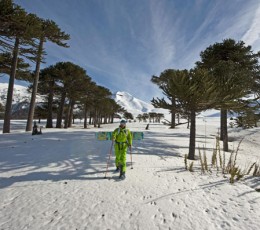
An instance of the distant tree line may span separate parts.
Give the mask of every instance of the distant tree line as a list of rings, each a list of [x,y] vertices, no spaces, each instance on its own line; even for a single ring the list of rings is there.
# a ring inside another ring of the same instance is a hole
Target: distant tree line
[[[151,123],[160,123],[162,118],[164,118],[164,114],[161,113],[152,112],[148,113],[138,114],[139,115],[135,118],[140,122],[142,121],[145,122],[149,121]]]
[[[196,121],[196,115],[201,112],[210,109],[215,109],[220,110],[221,117],[220,122],[220,138],[223,142],[223,147],[224,151],[228,151],[228,143],[227,116],[229,112],[238,113],[244,122],[249,121],[248,117],[257,117],[259,113],[259,106],[258,102],[260,94],[260,71],[259,62],[260,52],[256,53],[252,51],[251,46],[246,46],[243,41],[236,41],[232,39],[226,39],[222,42],[211,45],[200,53],[201,60],[195,63],[195,67],[189,70],[185,69],[181,70],[175,69],[166,69],[158,76],[152,76],[151,81],[161,89],[166,98],[152,98],[152,104],[157,108],[161,108],[168,109],[172,115],[171,120],[171,128],[175,128],[176,124],[175,122],[176,116],[182,116],[187,118],[190,123],[190,138],[188,159],[195,160]],[[250,95],[255,95],[254,99],[246,99]]]
[[[7,97],[5,108],[0,104],[0,112],[4,111],[4,116],[3,133],[9,133],[12,110],[12,106],[14,83],[15,79],[24,80],[30,82],[31,101],[30,102],[26,128],[26,131],[31,131],[34,117],[47,119],[46,127],[53,128],[52,120],[54,113],[57,120],[56,125],[57,128],[66,127],[70,127],[76,115],[74,111],[76,106],[78,115],[84,117],[84,127],[87,128],[87,117],[90,117],[89,122],[99,127],[101,123],[113,122],[113,114],[116,112],[126,112],[111,98],[112,94],[109,89],[98,85],[89,77],[84,69],[77,65],[70,62],[60,62],[41,70],[40,67],[46,55],[44,48],[44,44],[49,41],[65,48],[69,47],[66,42],[70,39],[69,35],[62,31],[54,21],[47,19],[43,19],[34,14],[28,13],[18,5],[14,4],[12,0],[0,0],[0,74],[10,75],[9,80]],[[36,94],[45,95],[45,101],[40,107],[36,108]],[[35,69],[32,73],[29,62],[35,64]],[[64,124],[61,123],[64,118]]]

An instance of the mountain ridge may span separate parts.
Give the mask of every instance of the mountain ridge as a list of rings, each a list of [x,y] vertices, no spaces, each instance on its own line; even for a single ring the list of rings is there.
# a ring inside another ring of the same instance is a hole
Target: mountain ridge
[[[122,91],[119,91],[114,94],[113,95],[113,99],[121,106],[127,110],[127,112],[132,113],[135,117],[139,114],[147,113],[151,112],[162,113],[164,114],[169,112],[168,111],[163,109],[157,109],[153,107],[153,105],[134,97],[130,93]],[[20,109],[25,109],[29,106],[31,95],[30,91],[28,93],[27,87],[15,84],[14,86],[13,95],[13,101],[12,106],[13,110]],[[8,88],[8,83],[0,83],[0,103],[4,106],[5,106]],[[43,97],[41,96],[37,96],[37,101],[38,103],[43,102]]]
[[[152,112],[159,113],[164,113],[162,114],[168,113],[168,110],[156,108],[151,104],[148,103],[135,97],[128,93],[123,91],[119,91],[115,94],[114,99],[119,105],[123,107],[129,112],[136,116],[139,114]]]
[[[170,114],[168,110],[160,108],[156,108],[151,104],[137,98],[127,92],[119,91],[113,94],[113,98],[116,102],[130,113],[135,117],[140,114],[153,112],[156,113],[163,113],[166,119],[170,120]],[[21,114],[19,112],[14,110],[24,110],[28,109],[30,101],[31,95],[30,91],[28,93],[27,87],[15,84],[13,94],[13,113]],[[7,94],[8,87],[8,83],[0,83],[0,103],[5,106]],[[215,110],[209,110],[201,113],[198,117],[219,117],[219,111]],[[43,102],[43,96],[37,96],[36,102],[39,103]]]

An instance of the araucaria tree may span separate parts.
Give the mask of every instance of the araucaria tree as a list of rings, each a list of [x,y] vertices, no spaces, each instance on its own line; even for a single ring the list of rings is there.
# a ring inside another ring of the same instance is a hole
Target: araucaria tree
[[[40,31],[38,37],[38,44],[36,58],[36,66],[33,85],[31,99],[28,116],[26,128],[26,131],[32,131],[33,116],[34,118],[35,103],[38,85],[39,78],[40,66],[43,56],[44,52],[44,50],[43,46],[46,41],[50,41],[60,46],[64,47],[68,47],[68,45],[64,42],[70,39],[70,36],[61,30],[55,22],[50,20],[45,20],[39,19],[40,23]]]
[[[57,82],[57,88],[59,100],[59,104],[57,113],[57,117],[56,128],[61,128],[62,126],[62,120],[64,113],[64,107],[67,106],[67,110],[65,122],[65,126],[68,127],[69,115],[70,111],[73,110],[74,104],[75,106],[75,101],[80,93],[82,92],[82,86],[84,86],[83,82],[89,80],[89,78],[86,74],[86,71],[82,68],[81,67],[70,62],[59,62],[54,66],[55,70],[55,75],[58,76],[56,80]]]
[[[189,71],[187,70],[170,70],[164,71],[160,77],[162,78],[153,77],[153,82],[157,83],[162,90],[165,95],[171,100],[171,103],[166,102],[164,99],[153,99],[153,103],[157,103],[157,107],[168,108],[174,108],[174,111],[181,111],[189,117],[191,125],[190,126],[190,138],[188,159],[195,160],[195,151],[196,129],[196,113],[203,111],[212,107],[215,101],[214,85],[213,82],[214,79],[209,77],[208,71],[203,70],[205,69],[196,68]]]
[[[46,128],[53,128],[53,117],[54,101],[55,92],[56,94],[58,89],[59,88],[58,83],[59,78],[58,73],[54,65],[50,66],[41,70],[40,72],[39,79],[38,92],[43,95],[47,95],[45,96],[47,103],[47,115]]]
[[[201,61],[197,62],[197,66],[207,69],[214,80],[215,87],[217,94],[215,108],[221,110],[221,140],[223,140],[223,147],[224,151],[228,151],[228,142],[227,119],[228,111],[236,110],[240,106],[237,100],[252,92],[252,88],[255,84],[256,79],[259,74],[259,62],[258,64],[259,54],[254,54],[251,49],[251,46],[246,46],[244,42],[241,41],[237,42],[232,39],[227,39],[220,43],[209,46],[205,51],[201,52]]]
[[[162,108],[167,109],[170,111],[171,115],[171,128],[175,128],[176,124],[175,121],[176,113],[178,113],[180,109],[176,103],[176,96],[175,89],[170,87],[170,83],[172,79],[176,77],[179,73],[179,70],[168,69],[161,73],[159,77],[153,75],[151,81],[155,84],[159,86],[163,93],[167,98],[167,101],[163,98],[153,98],[151,102],[152,102],[153,106],[157,108]]]
[[[202,69],[197,68],[189,71],[187,70],[179,70],[173,76],[169,82],[169,89],[174,90],[176,98],[176,104],[183,110],[185,114],[188,114],[190,121],[190,137],[189,148],[188,159],[193,160],[195,159],[195,152],[196,130],[196,113],[197,113],[210,108],[214,105],[215,97],[213,79],[210,78],[208,72]]]
[[[10,73],[8,89],[7,98],[5,109],[4,122],[3,129],[3,133],[10,133],[10,124],[12,108],[12,102],[13,94],[14,82],[16,75],[17,67],[19,59],[19,55],[25,56],[29,54],[34,54],[34,50],[29,47],[34,44],[34,38],[38,37],[39,21],[35,15],[26,13],[23,9],[16,5],[10,0],[2,0],[0,3],[0,22],[1,20],[0,29],[0,42],[1,52],[5,52],[12,53],[12,57]]]

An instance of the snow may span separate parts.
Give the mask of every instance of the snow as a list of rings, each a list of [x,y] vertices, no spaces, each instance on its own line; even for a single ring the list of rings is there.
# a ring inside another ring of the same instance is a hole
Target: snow
[[[129,112],[135,117],[136,117],[140,114],[153,112],[160,113],[164,114],[164,118],[169,121],[171,120],[171,116],[168,110],[159,108],[155,108],[152,104],[136,98],[129,93],[121,91],[114,94],[114,100]],[[12,110],[15,111],[27,108],[29,104],[31,97],[31,93],[27,92],[27,87],[15,84],[13,94],[13,105]],[[6,100],[8,87],[8,83],[0,83],[0,103],[5,106]],[[202,117],[219,117],[219,111],[215,110],[210,110],[202,112],[197,116]],[[37,95],[36,102],[43,102],[45,97]]]
[[[169,113],[169,111],[165,109],[153,108],[155,107],[151,104],[134,97],[130,94],[126,92],[120,92],[120,91],[115,94],[115,98],[114,99],[115,101],[129,112],[133,114],[134,116],[135,117],[139,115],[140,114],[152,112],[158,113],[162,113],[166,115],[170,114]]]
[[[28,106],[29,101],[30,102],[31,97],[31,93],[27,91],[28,87],[23,86],[15,84],[14,87],[13,93],[12,104],[15,105],[22,103],[28,104],[27,105],[27,106],[23,106],[23,108]],[[3,105],[5,105],[7,97],[8,87],[8,83],[0,83],[0,103]],[[41,102],[43,101],[43,97],[42,97],[38,95],[36,97],[36,102]],[[15,111],[15,108],[14,109]]]
[[[111,142],[95,140],[95,131],[111,131],[117,127],[118,123],[104,125],[99,129],[91,126],[87,129],[83,129],[83,124],[78,121],[71,129],[43,129],[43,135],[32,136],[30,132],[24,132],[26,123],[22,120],[12,121],[12,134],[0,134],[0,229],[75,229],[184,229],[260,229],[260,193],[255,190],[260,187],[260,178],[248,176],[233,184],[229,184],[229,176],[224,177],[221,173],[211,173],[201,174],[199,167],[199,161],[194,161],[194,172],[186,171],[184,167],[184,155],[188,153],[189,137],[189,131],[184,124],[173,129],[158,123],[150,123],[149,130],[145,130],[147,123],[132,122],[127,124],[131,131],[144,131],[144,140],[134,142],[132,152],[133,169],[130,168],[130,153],[127,157],[127,166],[126,178],[123,182],[118,179],[118,174],[114,172],[114,153],[109,163],[107,179],[104,179]],[[244,138],[239,148],[237,162],[242,168],[256,161],[260,162],[260,128],[246,130],[229,129],[230,143],[230,149],[236,149],[240,140]],[[215,144],[215,138],[219,129],[219,118],[213,117],[197,118],[197,146],[206,146],[206,153],[209,159]],[[4,121],[0,121],[1,128]]]

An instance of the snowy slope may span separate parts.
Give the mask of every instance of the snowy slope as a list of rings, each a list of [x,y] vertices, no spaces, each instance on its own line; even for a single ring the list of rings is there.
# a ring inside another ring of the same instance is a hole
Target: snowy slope
[[[28,92],[27,87],[15,84],[14,86],[12,102],[12,117],[16,119],[23,119],[28,116],[27,115],[31,98],[31,94],[32,93]],[[5,106],[7,97],[8,87],[8,83],[0,83],[0,103],[4,106]],[[36,104],[39,105],[39,103],[43,102],[43,97],[37,95],[36,98]]]
[[[14,86],[13,95],[13,105],[21,103],[26,104],[26,103],[30,103],[31,95],[31,93],[26,89],[28,89],[27,87],[15,84]],[[0,83],[0,103],[4,105],[5,105],[7,96],[8,88],[8,83]],[[43,100],[43,98],[42,97],[37,95],[36,98],[36,102],[42,102]]]
[[[31,101],[30,100],[31,94],[27,91],[27,87],[22,86],[18,85],[14,85],[13,96],[13,104],[14,104],[26,101],[27,102]],[[0,103],[4,105],[5,105],[7,96],[8,87],[8,83],[0,83]]]
[[[153,107],[153,105],[136,98],[130,94],[126,92],[118,92],[115,94],[115,98],[114,98],[117,103],[123,107],[129,112],[136,116],[139,114],[147,113],[152,112],[167,114],[169,114],[168,110],[162,109],[158,109]]]
[[[135,117],[139,114],[147,113],[151,112],[160,113],[164,114],[164,115],[167,120],[170,120],[170,116],[169,111],[165,109],[156,108],[155,109],[153,105],[136,98],[130,94],[126,92],[117,92],[115,95],[115,101],[120,105],[125,108],[128,112],[132,113]],[[211,109],[213,110],[208,110],[200,113],[197,117],[219,117],[219,113],[220,114],[218,110],[215,110]]]
[[[96,128],[82,129],[83,124],[79,122],[71,129],[43,129],[43,135],[35,136],[25,131],[26,121],[12,121],[14,125],[21,128],[10,134],[0,134],[0,229],[11,230],[27,229],[32,230],[55,230],[59,229],[70,230],[103,230],[107,229],[120,230],[156,230],[161,229],[192,230],[255,230],[260,229],[260,193],[255,190],[260,188],[260,182],[259,177],[246,176],[231,186],[228,175],[216,172],[201,174],[199,161],[194,161],[194,172],[186,171],[184,167],[184,155],[188,153],[189,137],[189,131],[184,124],[176,129],[171,129],[161,124],[151,124],[149,130],[145,130],[146,123],[133,122],[126,125],[133,131],[143,131],[145,137],[143,141],[137,141],[133,142],[132,158],[127,154],[126,181],[120,181],[115,171],[114,154],[107,162],[111,145],[111,141],[96,141],[95,136]],[[238,153],[237,164],[244,169],[260,158],[260,128],[244,130],[231,129],[229,134],[233,141],[229,143],[231,149],[236,149],[240,140],[244,137]],[[197,128],[197,144],[207,144],[205,149],[209,162],[219,126],[219,118],[208,118],[206,130],[203,120],[198,119]],[[102,125],[100,131],[113,130],[118,127],[118,123]],[[107,179],[104,178],[107,167],[109,161]],[[132,159],[133,169],[129,168]]]

